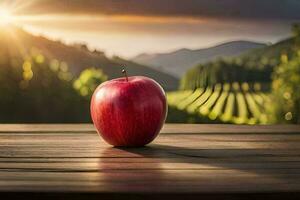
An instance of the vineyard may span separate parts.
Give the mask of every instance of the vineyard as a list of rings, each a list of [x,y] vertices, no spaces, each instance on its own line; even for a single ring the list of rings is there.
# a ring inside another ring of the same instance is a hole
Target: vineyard
[[[168,103],[170,107],[174,107],[179,110],[184,111],[190,114],[196,114],[200,116],[204,116],[211,120],[216,120],[224,123],[247,124],[264,124],[268,123],[268,119],[267,115],[266,106],[270,101],[268,93],[261,89],[261,85],[257,83],[250,87],[248,83],[242,83],[242,84],[235,82],[236,83],[216,84],[214,87],[198,88],[194,90],[181,90],[167,93]]]
[[[263,124],[272,123],[271,109],[274,111],[274,103],[270,101],[272,91],[272,75],[276,67],[289,56],[291,57],[295,54],[294,50],[297,39],[293,38],[289,38],[273,45],[250,51],[237,57],[229,58],[219,58],[210,62],[205,63],[201,63],[190,69],[186,73],[181,79],[180,84],[180,90],[168,93],[168,101],[170,109],[170,116],[169,118],[171,122],[182,122],[178,119],[182,118],[184,122],[191,123],[223,123],[246,124]],[[291,109],[278,115],[279,117],[284,116],[288,113],[287,118],[291,115],[287,111],[293,110]]]

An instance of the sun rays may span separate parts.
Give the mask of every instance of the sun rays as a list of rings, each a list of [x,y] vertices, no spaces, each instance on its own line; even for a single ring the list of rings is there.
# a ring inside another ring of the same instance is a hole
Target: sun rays
[[[21,56],[24,60],[28,54],[25,47],[24,42],[20,36],[19,31],[22,26],[23,25],[19,23],[22,18],[21,14],[19,15],[23,9],[35,2],[35,0],[24,1],[18,0],[12,0],[10,1],[4,1],[0,3],[0,34],[4,34],[2,35],[16,48],[14,51],[10,51],[10,52],[14,52],[17,54],[21,55]]]
[[[5,0],[0,2],[0,26],[2,26],[2,28],[9,25],[15,25],[20,21],[21,21],[23,17],[22,13],[28,11],[28,8],[36,2],[36,0],[26,0],[28,1],[20,0],[13,0],[5,1]]]
[[[13,15],[12,15],[10,10],[9,9],[4,7],[0,7],[0,26],[4,26],[9,24],[13,22]]]

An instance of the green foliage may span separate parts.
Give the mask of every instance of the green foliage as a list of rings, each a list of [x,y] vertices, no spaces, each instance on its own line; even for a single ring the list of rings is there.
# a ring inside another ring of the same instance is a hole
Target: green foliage
[[[281,54],[281,62],[274,70],[272,78],[273,80],[272,85],[274,101],[273,105],[269,109],[273,117],[274,122],[279,123],[295,123],[300,124],[300,62],[300,24],[294,24],[292,28],[293,33],[295,40],[293,47],[294,52],[291,54]]]
[[[300,51],[298,51],[298,54],[289,60],[287,55],[282,55],[282,61],[280,65],[275,68],[273,75],[273,81],[272,86],[275,99],[275,105],[273,105],[274,117],[276,122],[295,123],[300,124]]]
[[[48,61],[43,55],[39,54],[31,54],[27,55],[23,58],[6,55],[8,59],[0,65],[0,123],[12,122],[16,123],[35,122],[46,123],[57,122],[89,122],[89,102],[78,94],[73,88],[72,80],[73,78],[71,74],[68,70],[68,66],[66,62],[52,61]]]
[[[90,68],[82,71],[78,79],[74,81],[74,83],[73,85],[80,95],[89,99],[98,85],[107,80],[107,76],[105,75],[101,69],[91,68]]]
[[[300,37],[300,24],[294,23],[296,24],[293,24],[292,28],[292,32],[295,38],[296,36],[296,38]]]

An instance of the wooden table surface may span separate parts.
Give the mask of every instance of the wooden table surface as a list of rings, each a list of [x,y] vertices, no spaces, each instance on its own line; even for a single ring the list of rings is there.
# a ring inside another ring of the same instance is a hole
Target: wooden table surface
[[[57,125],[19,125],[13,124],[11,125],[0,125],[0,197],[11,198],[47,199],[118,199],[122,197],[128,199],[268,199],[300,199],[300,126],[254,126],[167,124],[154,142],[144,148],[114,148],[106,144],[95,131],[92,125]]]

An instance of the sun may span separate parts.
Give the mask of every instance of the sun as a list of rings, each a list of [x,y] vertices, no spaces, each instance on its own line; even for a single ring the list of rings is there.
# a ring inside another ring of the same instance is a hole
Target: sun
[[[13,22],[13,16],[9,9],[3,8],[0,7],[0,25],[7,25]]]

